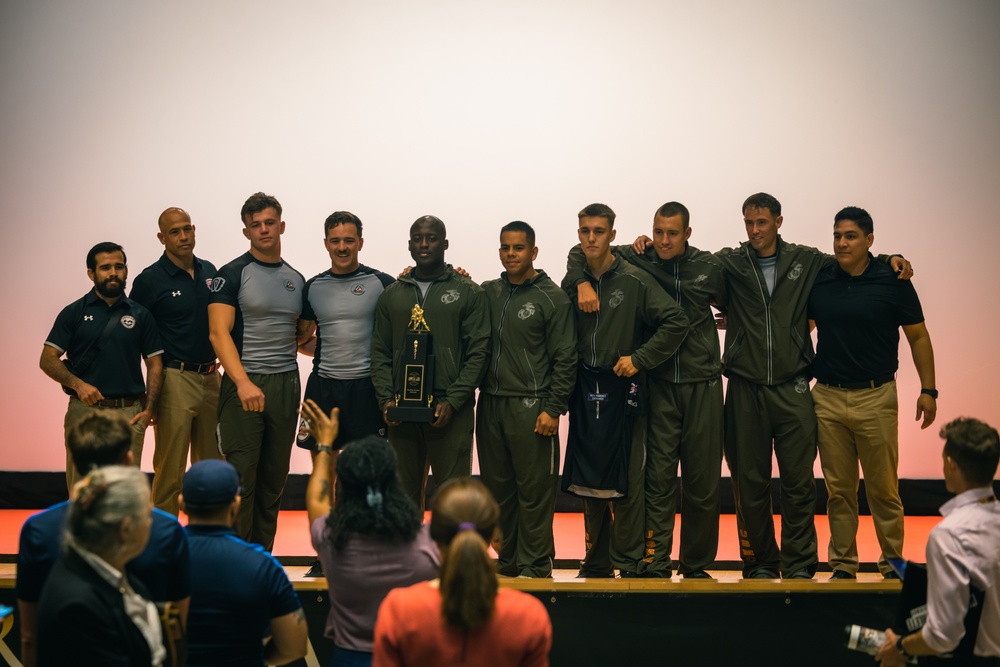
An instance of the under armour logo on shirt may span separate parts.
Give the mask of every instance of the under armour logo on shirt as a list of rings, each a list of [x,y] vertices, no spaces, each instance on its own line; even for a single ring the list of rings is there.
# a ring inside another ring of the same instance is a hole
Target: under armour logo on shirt
[[[175,291],[171,291],[172,297],[176,297],[181,295],[183,293],[179,290]]]
[[[85,315],[83,319],[85,320],[83,321],[91,321],[95,318],[91,315]]]

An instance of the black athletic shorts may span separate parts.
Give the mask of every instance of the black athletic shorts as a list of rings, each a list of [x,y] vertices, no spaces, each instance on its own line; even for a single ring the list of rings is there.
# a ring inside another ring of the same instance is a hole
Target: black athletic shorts
[[[313,372],[308,378],[304,398],[313,399],[322,410],[328,413],[334,407],[339,408],[340,425],[338,436],[333,445],[335,449],[340,449],[349,442],[371,435],[387,438],[387,428],[377,401],[374,388],[370,377],[348,380],[326,379]],[[301,418],[296,441],[297,446],[312,451],[316,450],[316,441],[305,428]]]

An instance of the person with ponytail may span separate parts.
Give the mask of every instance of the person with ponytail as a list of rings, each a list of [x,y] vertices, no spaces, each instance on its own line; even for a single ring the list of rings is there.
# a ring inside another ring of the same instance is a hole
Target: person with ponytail
[[[107,466],[91,472],[73,488],[74,498],[69,507],[65,530],[63,555],[47,578],[38,606],[38,667],[58,666],[161,665],[166,658],[158,612],[142,585],[126,573],[125,564],[143,552],[149,537],[151,521],[150,487],[146,475],[134,466]]]
[[[339,429],[338,408],[326,415],[313,400],[306,399],[300,412],[318,446],[306,495],[312,542],[319,556],[329,589],[331,606],[324,635],[335,643],[331,664],[335,667],[371,666],[375,619],[380,603],[391,589],[429,580],[437,576],[440,557],[427,525],[422,525],[422,515],[403,491],[397,479],[395,454],[386,440],[377,436],[370,436],[348,443],[338,455],[332,447]]]
[[[431,536],[440,548],[442,564],[439,579],[391,591],[380,608],[375,628],[374,666],[433,665],[437,667],[483,665],[494,667],[547,666],[552,637],[551,623],[544,605],[533,596],[508,588],[499,589],[495,566],[487,548],[496,534],[500,513],[499,506],[482,483],[471,478],[457,478],[445,482],[434,495],[430,528]]]

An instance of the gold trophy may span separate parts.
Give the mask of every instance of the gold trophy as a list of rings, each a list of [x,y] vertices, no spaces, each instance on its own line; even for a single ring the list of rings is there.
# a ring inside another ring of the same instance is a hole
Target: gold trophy
[[[414,304],[405,337],[403,359],[403,385],[400,392],[395,395],[395,406],[388,408],[387,417],[390,422],[416,422],[431,423],[434,418],[433,397],[433,377],[434,361],[430,328],[424,318],[424,312],[420,304]]]

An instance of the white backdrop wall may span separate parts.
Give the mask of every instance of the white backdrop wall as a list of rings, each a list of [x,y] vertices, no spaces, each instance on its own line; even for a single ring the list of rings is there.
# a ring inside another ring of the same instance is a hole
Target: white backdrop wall
[[[93,243],[112,239],[126,246],[132,276],[159,257],[155,218],[167,205],[187,208],[198,228],[198,254],[221,264],[246,250],[237,211],[246,197],[259,189],[276,195],[285,206],[284,258],[308,277],[329,266],[321,244],[322,220],[335,209],[352,210],[366,223],[362,261],[393,273],[408,263],[406,232],[414,218],[430,212],[447,222],[451,246],[447,258],[483,280],[497,275],[497,230],[511,219],[525,219],[538,229],[539,265],[560,280],[566,251],[575,240],[576,211],[595,200],[615,208],[620,242],[648,231],[654,209],[667,200],[681,200],[692,210],[693,244],[713,250],[745,239],[739,205],[751,192],[768,191],[783,201],[785,239],[830,249],[833,212],[846,205],[865,206],[876,221],[876,250],[910,257],[936,353],[940,395],[938,424],[923,433],[910,421],[919,385],[904,342],[901,352],[901,475],[918,478],[940,477],[938,426],[963,413],[1000,424],[993,388],[1000,366],[991,342],[998,326],[996,254],[1000,230],[994,218],[1000,174],[1000,5],[992,0],[768,1],[661,2],[657,0],[349,2],[152,2],[5,0],[0,5],[0,226],[8,256],[0,269],[7,294],[0,390],[0,469],[61,470],[64,396],[36,367],[41,345],[58,311],[89,288],[83,257]],[[309,472],[308,456],[296,451],[292,472]],[[144,467],[151,470],[152,432],[148,433]]]

